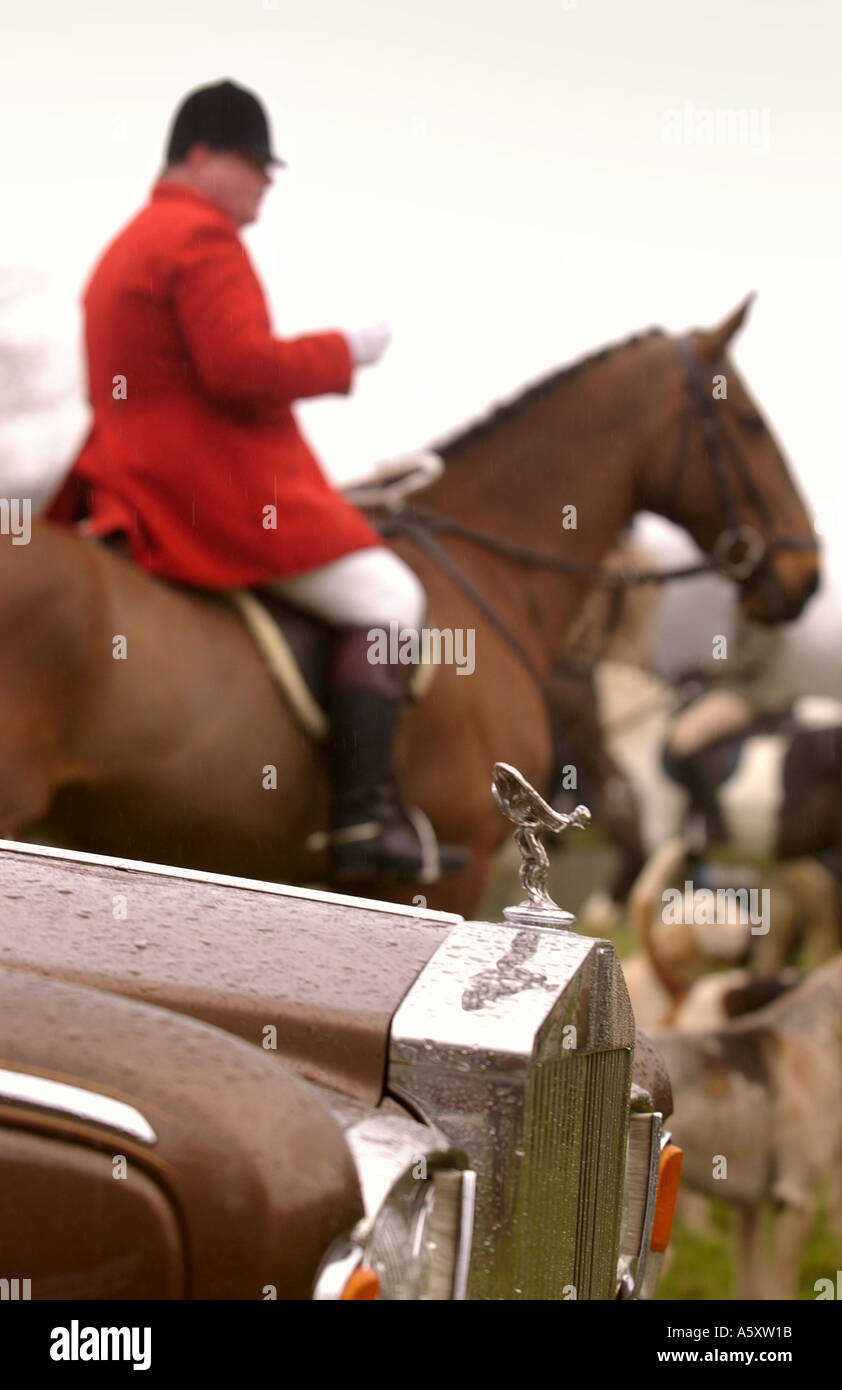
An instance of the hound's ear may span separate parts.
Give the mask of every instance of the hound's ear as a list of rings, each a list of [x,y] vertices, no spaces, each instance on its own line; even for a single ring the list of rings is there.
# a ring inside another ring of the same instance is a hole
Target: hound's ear
[[[710,362],[717,363],[722,357],[728,343],[742,326],[746,318],[756,296],[756,292],[751,291],[736,310],[715,328],[700,332],[699,337],[699,349],[702,356]]]

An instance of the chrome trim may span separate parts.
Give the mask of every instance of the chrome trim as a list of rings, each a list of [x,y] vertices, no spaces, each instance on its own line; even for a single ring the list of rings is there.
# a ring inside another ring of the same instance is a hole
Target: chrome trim
[[[380,900],[345,895],[258,880],[102,855],[72,851],[0,838],[0,851],[66,861],[82,864],[184,879],[305,900],[385,912],[446,924],[455,924],[464,920],[460,915]]]
[[[318,1273],[312,1295],[312,1301],[340,1301],[342,1293],[351,1275],[361,1262],[362,1252],[359,1246],[345,1242],[330,1251],[326,1257]]]
[[[646,1270],[637,1295],[639,1300],[651,1300],[655,1297],[663,1263],[665,1252],[654,1251],[650,1248],[648,1252]],[[658,1179],[656,1183],[656,1203],[657,1201],[657,1188],[660,1177],[660,1156],[666,1146],[672,1142],[672,1133],[662,1127],[658,1151]]]
[[[614,1299],[621,1235],[634,1024],[623,975],[612,944],[557,929],[463,922],[452,929],[427,963],[393,1019],[388,1088],[441,1130],[477,1172],[474,1247],[467,1287],[468,1298],[562,1298],[571,1284],[579,1298]]]
[[[438,1167],[443,1160],[455,1159],[449,1166],[463,1166],[465,1159],[455,1153],[443,1134],[434,1127],[419,1123],[411,1118],[375,1112],[351,1125],[345,1132],[345,1138],[354,1159],[362,1192],[365,1215],[355,1229],[354,1240],[362,1244],[393,1187],[407,1174],[420,1159],[433,1159]]]
[[[467,1169],[462,1173],[460,1239],[454,1275],[453,1294],[453,1301],[463,1301],[467,1299],[467,1293],[473,1245],[473,1236],[475,1216],[477,1175],[473,1170]]]
[[[660,1156],[663,1145],[663,1116],[660,1112],[654,1111],[647,1114],[632,1115],[630,1123],[648,1123],[650,1131],[649,1169],[643,1221],[634,1277],[626,1297],[633,1299],[639,1298],[644,1284],[649,1257],[658,1187],[660,1160]]]
[[[0,1102],[23,1105],[28,1108],[66,1115],[117,1131],[146,1144],[157,1144],[157,1135],[146,1119],[135,1107],[106,1095],[73,1085],[30,1073],[0,1069]]]
[[[459,1228],[453,1256],[453,1299],[464,1299],[470,1261],[474,1204],[475,1174],[465,1168],[465,1156],[455,1151],[442,1133],[435,1128],[403,1116],[376,1112],[357,1120],[344,1133],[357,1170],[365,1213],[351,1233],[350,1238],[331,1247],[318,1273],[312,1297],[318,1301],[339,1299],[349,1276],[359,1264],[369,1262],[368,1253],[376,1242],[377,1222],[390,1203],[406,1202],[408,1192],[421,1200],[421,1185],[434,1197],[436,1174],[457,1172],[461,1180],[459,1198]],[[416,1175],[414,1170],[422,1159],[424,1163],[424,1176]],[[413,1261],[413,1249],[405,1250],[408,1265]]]

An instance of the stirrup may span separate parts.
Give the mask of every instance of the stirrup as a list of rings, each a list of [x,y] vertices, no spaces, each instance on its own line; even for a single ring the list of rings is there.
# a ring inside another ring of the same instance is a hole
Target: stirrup
[[[441,861],[437,836],[428,817],[418,807],[407,807],[405,813],[418,838],[421,854],[422,868],[418,878],[419,883],[429,884],[436,882],[442,876]]]
[[[311,833],[305,842],[305,848],[312,852],[320,852],[332,846],[350,843],[354,843],[374,839],[382,832],[383,826],[381,822],[369,821],[358,824],[333,830],[322,830]]]
[[[429,818],[418,807],[406,807],[403,811],[404,818],[416,835],[420,852],[420,868],[412,873],[412,880],[424,884],[436,883],[443,875],[439,842]],[[389,828],[388,823],[377,821],[366,821],[358,824],[333,830],[313,832],[306,841],[306,848],[317,853],[327,848],[364,843],[375,840]],[[465,850],[466,865],[470,860],[470,854]]]

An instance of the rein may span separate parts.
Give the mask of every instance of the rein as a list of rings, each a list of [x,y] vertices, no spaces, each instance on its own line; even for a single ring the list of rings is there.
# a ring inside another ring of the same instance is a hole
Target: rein
[[[634,584],[659,584],[695,576],[721,568],[713,559],[707,559],[668,571],[608,571],[599,563],[569,560],[509,541],[423,507],[414,507],[411,514],[396,513],[377,526],[382,536],[406,535],[418,540],[419,532],[429,539],[434,535],[449,535],[474,542],[486,550],[521,563],[528,564],[553,572],[595,579],[606,587],[624,589]],[[445,553],[434,543],[437,553]]]
[[[426,515],[436,523],[444,522],[446,526],[431,527],[429,521],[422,516],[419,520],[396,514],[377,528],[386,539],[396,535],[408,537],[436,561],[440,568],[452,578],[507,643],[542,690],[546,691],[546,677],[538,668],[510,626],[460,566],[434,538],[432,530],[446,530],[447,519],[430,512]],[[485,548],[494,549],[487,542]],[[483,533],[478,532],[476,537],[482,537]]]
[[[597,564],[569,561],[515,544],[424,508],[414,508],[412,514],[396,513],[378,524],[379,533],[386,539],[398,536],[410,539],[436,562],[441,570],[451,578],[502,637],[545,694],[547,690],[547,676],[539,670],[519,639],[497,609],[437,539],[435,535],[450,535],[476,543],[486,550],[516,561],[559,573],[594,578],[613,590],[611,630],[619,620],[622,597],[628,586],[635,583],[663,583],[708,572],[716,566],[709,560],[671,571],[611,572]]]

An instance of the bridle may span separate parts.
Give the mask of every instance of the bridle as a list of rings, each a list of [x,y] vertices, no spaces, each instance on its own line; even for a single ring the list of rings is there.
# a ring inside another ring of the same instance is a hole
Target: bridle
[[[771,516],[736,446],[723,430],[690,335],[675,340],[690,395],[681,420],[673,468],[670,503],[674,508],[682,485],[689,456],[693,423],[700,421],[706,458],[719,495],[726,524],[714,543],[710,558],[670,570],[636,571],[609,571],[599,564],[565,559],[513,542],[418,505],[396,512],[377,523],[383,538],[408,537],[446,572],[499,632],[540,685],[545,688],[546,681],[507,622],[437,539],[440,535],[469,540],[488,551],[513,561],[552,572],[592,579],[613,591],[614,623],[618,622],[622,595],[630,585],[666,583],[716,571],[745,587],[755,582],[776,550],[808,551],[819,548],[816,536],[775,536]],[[735,489],[729,478],[728,463],[763,525],[766,535],[740,520]]]
[[[740,452],[729,435],[724,431],[691,337],[687,335],[675,341],[689,391],[688,404],[681,421],[668,511],[674,511],[682,484],[689,451],[691,430],[695,421],[700,421],[705,455],[718,495],[726,525],[713,545],[711,566],[744,587],[754,580],[774,552],[782,550],[799,551],[817,550],[816,536],[775,536],[773,520]],[[737,481],[763,526],[763,533],[740,519],[733,479]],[[724,375],[724,363],[716,371]]]

